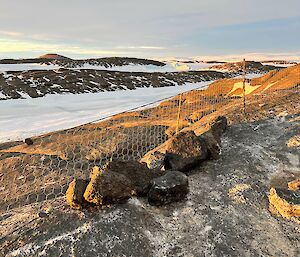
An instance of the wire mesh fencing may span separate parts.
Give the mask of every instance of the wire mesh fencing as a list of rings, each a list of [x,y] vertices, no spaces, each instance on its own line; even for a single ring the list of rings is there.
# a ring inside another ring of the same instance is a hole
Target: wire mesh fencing
[[[210,85],[208,89],[203,88],[186,92],[164,100],[147,105],[100,120],[72,128],[32,137],[24,142],[7,142],[0,145],[0,211],[3,212],[10,209],[59,197],[64,195],[69,184],[74,177],[87,179],[91,169],[95,166],[103,167],[107,162],[117,159],[125,160],[141,160],[149,152],[165,142],[175,134],[184,129],[193,129],[197,134],[201,134],[215,115],[224,113],[234,106],[243,114],[243,92],[235,92],[228,90],[226,80]]]

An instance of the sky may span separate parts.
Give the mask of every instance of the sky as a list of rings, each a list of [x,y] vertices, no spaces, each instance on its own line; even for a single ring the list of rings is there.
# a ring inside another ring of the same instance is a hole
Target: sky
[[[278,59],[282,58],[291,59],[300,59],[300,0],[149,0],[38,0],[0,0],[0,58],[20,58],[35,57],[47,53],[57,53],[74,58],[81,58],[111,56],[123,56],[155,58],[166,57],[196,57],[209,59],[216,57],[225,59],[247,57]]]

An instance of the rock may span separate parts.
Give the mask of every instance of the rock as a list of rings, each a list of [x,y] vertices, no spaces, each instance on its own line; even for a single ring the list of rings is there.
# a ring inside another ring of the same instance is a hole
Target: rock
[[[289,190],[296,191],[296,190],[300,190],[300,178],[297,179],[292,181],[288,183],[288,186]]]
[[[205,142],[207,146],[210,160],[211,159],[216,159],[218,158],[221,151],[221,137],[223,133],[227,128],[227,121],[226,117],[222,116],[220,116],[211,124],[211,128],[200,136]]]
[[[33,141],[31,138],[26,138],[24,141],[28,146],[33,145],[34,142]]]
[[[201,138],[205,141],[208,150],[209,158],[212,159],[218,159],[219,156],[221,151],[221,147],[219,142],[218,141],[215,137],[211,130],[210,130],[199,136]]]
[[[148,168],[151,169],[161,169],[163,167],[165,155],[163,153],[156,151],[150,151],[149,154],[147,154],[143,157],[141,161],[142,163],[146,163]]]
[[[41,211],[38,213],[38,217],[40,218],[44,218],[48,217],[48,213]]]
[[[95,167],[92,172],[91,176],[91,180],[88,185],[84,193],[84,198],[87,202],[102,206],[111,204],[121,202],[131,197],[133,193],[133,187],[131,183],[126,176],[118,173],[107,170],[101,170],[97,167]]]
[[[84,197],[83,196],[85,191],[88,184],[88,181],[81,179],[74,179],[70,184],[67,190],[66,195],[66,200],[70,207],[74,209],[80,209],[84,207],[85,203]]]
[[[89,178],[90,176],[90,180],[94,180],[99,174],[103,172],[103,170],[101,170],[98,166],[94,166],[91,172],[90,173]]]
[[[136,161],[129,161],[113,160],[115,161],[109,163],[106,168],[107,172],[112,172],[120,174],[126,177],[130,182],[132,186],[132,190],[134,190],[137,195],[146,195],[148,192],[150,188],[150,182],[155,178],[162,176],[166,172],[159,169],[149,169],[146,165],[145,163],[140,163]]]
[[[300,194],[290,190],[277,188],[271,188],[269,196],[269,209],[271,213],[277,216],[281,216],[289,220],[300,222]]]
[[[300,135],[296,135],[292,137],[292,139],[291,137],[287,143],[287,146],[290,148],[299,147],[300,145]]]
[[[151,182],[151,186],[150,190],[148,194],[148,200],[150,204],[158,206],[167,204],[184,199],[188,192],[188,177],[184,174],[178,171],[169,171],[164,175],[160,177],[155,179]]]
[[[221,143],[221,137],[225,130],[227,129],[228,125],[227,118],[223,116],[218,116],[215,121],[211,124],[211,128],[210,130],[214,137],[220,145]]]
[[[183,172],[187,172],[195,167],[204,160],[208,158],[208,150],[205,142],[202,137],[197,137],[193,131],[188,131],[186,132],[182,132],[175,136],[169,141],[166,149],[166,153],[164,162],[164,166],[166,170],[177,170]]]

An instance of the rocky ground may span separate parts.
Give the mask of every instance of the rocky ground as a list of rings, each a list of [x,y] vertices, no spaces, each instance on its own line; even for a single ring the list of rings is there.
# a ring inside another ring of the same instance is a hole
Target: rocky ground
[[[230,74],[213,71],[201,71],[179,72],[160,73],[130,72],[111,71],[87,69],[79,69],[75,70],[69,69],[61,69],[57,70],[11,71],[0,74],[0,100],[11,99],[18,99],[26,97],[36,98],[37,97],[42,97],[49,94],[63,94],[70,93],[74,94],[87,93],[93,93],[106,91],[127,90],[133,90],[137,88],[148,87],[163,87],[181,85],[188,83],[197,83],[205,81],[210,81],[230,77]]]
[[[285,113],[271,118],[238,124],[230,126],[222,138],[222,152],[219,160],[211,160],[204,163],[189,174],[189,193],[186,200],[163,207],[150,206],[144,198],[133,198],[126,203],[101,210],[95,209],[76,211],[70,209],[63,198],[45,201],[39,204],[33,204],[1,214],[0,223],[1,238],[0,242],[2,256],[197,256],[300,256],[300,226],[293,222],[272,216],[268,210],[268,194],[270,186],[283,186],[288,181],[300,175],[300,162],[299,147],[288,147],[287,143],[295,134],[299,133],[299,115]],[[48,214],[38,213],[42,210],[47,210]]]
[[[285,68],[284,67],[269,65],[265,65],[259,62],[253,61],[246,61],[245,64],[245,66],[247,70],[247,72],[252,73],[256,73],[260,74],[262,73],[266,73],[272,70],[279,70],[283,68]],[[228,72],[232,72],[242,74],[243,72],[243,62],[230,62],[232,63],[227,63],[218,65],[214,65],[209,68],[209,69],[214,70],[224,71]]]
[[[131,64],[140,65],[147,65],[164,66],[165,63],[153,60],[147,59],[136,58],[120,57],[95,58],[89,59],[83,59],[77,60],[71,59],[67,57],[55,54],[46,54],[38,58],[26,59],[4,59],[0,60],[0,64],[21,64],[28,63],[45,64],[49,65],[52,64],[56,64],[63,67],[68,68],[78,68],[86,64],[97,65],[107,67],[122,66]]]

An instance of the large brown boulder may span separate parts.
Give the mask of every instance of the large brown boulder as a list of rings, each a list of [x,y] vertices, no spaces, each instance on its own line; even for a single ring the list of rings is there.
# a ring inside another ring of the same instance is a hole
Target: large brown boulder
[[[131,184],[133,189],[137,195],[145,195],[148,193],[150,186],[150,182],[155,178],[162,176],[166,172],[159,169],[149,169],[145,163],[140,163],[136,161],[131,161],[113,160],[115,161],[109,163],[106,168],[107,171],[117,173],[124,176],[129,180]]]
[[[186,172],[195,167],[206,159],[217,159],[221,151],[221,138],[222,134],[227,128],[227,119],[223,116],[219,116],[208,125],[209,129],[206,129],[199,134],[196,135],[196,130],[182,130],[179,134],[175,135],[165,142],[146,154],[141,158],[140,162],[147,163],[148,167],[161,167],[161,161],[166,169],[171,169]]]
[[[199,164],[204,160],[208,158],[208,149],[205,141],[203,138],[199,137],[192,131],[188,131],[186,132],[181,132],[172,138],[168,143],[166,149],[166,153],[164,162],[164,166],[166,170],[175,170],[183,172],[187,172],[195,167]]]
[[[95,166],[91,174],[91,180],[88,185],[84,193],[84,198],[87,202],[102,206],[111,204],[121,202],[131,197],[133,193],[133,187],[131,183],[127,177],[121,174],[107,170],[102,170]]]
[[[158,206],[168,204],[172,202],[183,200],[186,196],[189,190],[188,187],[188,177],[184,174],[178,171],[168,171],[165,175],[155,179],[151,182],[151,186],[150,190],[148,194],[148,202],[152,205],[156,205]]]
[[[85,200],[83,196],[85,191],[88,184],[88,181],[81,179],[74,179],[70,184],[67,190],[66,195],[66,200],[70,207],[74,209],[82,209],[86,204]]]

